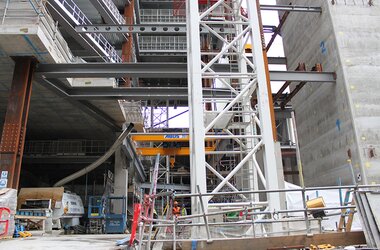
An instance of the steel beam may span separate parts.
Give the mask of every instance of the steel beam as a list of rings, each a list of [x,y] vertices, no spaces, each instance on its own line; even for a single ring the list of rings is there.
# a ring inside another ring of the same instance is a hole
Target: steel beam
[[[187,79],[187,63],[124,63],[120,64],[100,63],[80,63],[78,64],[40,64],[36,70],[36,74],[45,78],[86,78],[90,77],[99,78],[124,77],[127,75],[131,77],[148,78],[176,78]],[[300,82],[304,81],[311,82],[335,82],[335,72],[308,72],[286,71],[270,71],[270,77],[271,81],[289,81]],[[230,72],[231,68],[230,64],[216,64],[211,68],[218,73],[226,72]]]
[[[75,99],[81,100],[92,99],[92,100],[97,99],[101,100],[110,99],[142,100],[187,100],[188,98],[187,87],[142,87],[120,88],[88,88],[85,87],[81,88],[77,88],[67,89],[67,95]],[[202,94],[206,97],[225,98],[231,97],[230,91],[222,89],[204,89]]]
[[[182,147],[178,148],[136,148],[137,154],[144,156],[154,156],[158,154],[162,155],[177,156],[189,156],[190,154],[190,148],[188,147]],[[205,147],[205,153],[215,151],[215,148],[213,147]]]
[[[336,82],[336,76],[334,72],[315,72],[307,71],[303,72],[295,71],[270,71],[270,80],[273,81],[286,81],[301,82],[305,81],[310,82]]]
[[[105,63],[83,63],[79,64],[39,64],[37,72],[47,78],[68,78],[72,77],[81,78],[96,77],[101,78],[116,77],[121,78],[127,75],[130,77],[149,78],[186,78],[187,76],[186,64],[168,63],[142,63],[144,64],[136,63],[110,64]]]
[[[260,9],[262,10],[275,11],[284,11],[305,12],[320,13],[322,12],[321,7],[313,6],[304,6],[296,5],[292,6],[286,5],[260,5]],[[155,0],[144,0],[142,1],[140,0],[140,4],[145,7],[148,8],[173,8],[173,2],[171,1]]]
[[[260,5],[260,9],[262,10],[279,11],[283,11],[302,12],[322,13],[322,9],[321,7],[313,6],[309,6],[291,5]]]
[[[73,106],[78,108],[95,119],[100,122],[114,131],[120,131],[120,126],[109,116],[90,103],[85,101],[77,100],[67,97],[71,97],[67,91],[69,89],[58,79],[50,79],[42,78],[36,75],[36,80],[35,81],[43,85],[58,95],[62,97],[67,99]]]
[[[268,82],[265,65],[264,56],[263,52],[265,51],[262,45],[259,41],[262,39],[260,29],[261,24],[260,21],[260,9],[258,9],[259,1],[247,1],[247,12],[249,17],[249,21],[252,28],[251,33],[251,39],[257,43],[253,47],[252,52],[256,68],[258,87],[257,93],[259,117],[260,117],[262,141],[264,145],[263,152],[263,157],[264,169],[266,180],[266,189],[278,189],[281,181],[283,181],[278,173],[278,166],[276,160],[276,151],[273,136],[273,132],[270,126],[272,123],[272,119],[271,115],[273,111],[271,106],[272,104],[270,96],[271,94],[268,87]],[[281,204],[280,195],[277,193],[271,193],[267,196],[269,204],[269,209],[276,210],[281,209]],[[272,226],[272,230],[276,232],[280,225],[275,224],[270,226]],[[269,79],[273,79],[271,75]]]
[[[174,51],[171,52],[167,51],[145,51],[140,53],[140,57],[142,58],[161,57],[170,57],[174,58],[179,57],[185,57],[186,55],[186,51],[182,52],[178,52]],[[286,57],[268,57],[268,64],[285,65],[287,64],[287,60]],[[178,60],[176,59],[177,61],[175,62],[178,62]],[[150,61],[145,61],[148,62]]]
[[[84,104],[81,100],[145,100],[149,101],[158,100],[168,100],[170,106],[187,106],[188,96],[188,91],[187,87],[143,87],[121,88],[104,88],[100,87],[92,88],[84,87],[68,88],[58,79],[38,79],[37,81],[61,96],[65,98],[74,105],[115,131],[119,131],[120,127],[107,115],[102,112],[100,114],[95,107]],[[203,89],[203,96],[210,98],[227,98],[231,97],[231,93],[227,90],[221,89]]]
[[[187,68],[185,77],[187,77],[189,84],[188,90],[189,114],[189,135],[191,139],[190,145],[190,184],[192,193],[203,193],[207,192],[205,151],[204,144],[205,134],[202,95],[202,73],[201,69],[200,24],[199,8],[198,4],[191,3],[191,1],[186,1],[187,47],[188,45],[187,56],[188,63],[185,64]],[[191,198],[191,210],[192,214],[202,213],[207,213],[207,206],[205,211],[203,208],[203,204],[207,204],[207,197],[200,197],[199,199],[195,198]],[[203,237],[203,232],[200,230],[193,230],[192,234],[197,233],[199,237]],[[199,222],[197,218],[192,222]]]
[[[5,187],[18,189],[24,145],[26,128],[32,89],[32,83],[33,73],[35,66],[35,62],[33,58],[29,57],[16,57],[12,83],[6,114],[0,145],[0,170],[2,175],[0,188]]]
[[[186,35],[186,24],[178,23],[174,24],[155,24],[157,25],[151,24],[127,25],[81,25],[75,27],[76,32],[81,33],[120,33],[124,34],[128,33],[144,35],[154,35],[161,36],[166,35],[170,36],[177,35]],[[233,28],[220,27],[216,26],[210,28],[220,34],[231,34],[235,33]],[[264,33],[271,33],[276,30],[276,26],[268,25],[264,25]],[[200,34],[206,34],[211,32],[205,29],[200,29]]]

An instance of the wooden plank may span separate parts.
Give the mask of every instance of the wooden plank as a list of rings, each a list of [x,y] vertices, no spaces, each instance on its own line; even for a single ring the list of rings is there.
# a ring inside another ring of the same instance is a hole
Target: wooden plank
[[[19,215],[15,215],[15,219],[20,219],[35,220],[44,220],[48,218],[45,216],[33,216]]]
[[[308,246],[312,245],[329,244],[336,246],[342,246],[366,244],[364,234],[361,230],[360,232],[352,232],[328,233],[308,235],[299,235],[283,236],[271,237],[253,238],[221,240],[215,240],[211,243],[207,243],[206,241],[198,241],[196,247],[197,250],[201,249],[214,250],[222,250],[237,249],[242,250],[263,249],[302,245]],[[185,241],[181,243],[183,250],[192,249],[192,241]],[[169,244],[165,244],[165,246],[169,246]]]

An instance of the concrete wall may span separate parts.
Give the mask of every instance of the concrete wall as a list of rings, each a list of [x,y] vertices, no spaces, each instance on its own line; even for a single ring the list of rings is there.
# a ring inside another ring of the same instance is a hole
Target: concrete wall
[[[327,83],[309,83],[293,98],[292,103],[295,110],[301,155],[306,185],[318,185],[337,184],[340,177],[344,184],[350,184],[352,180],[351,169],[347,161],[350,153],[356,178],[360,175],[362,181],[367,177],[370,183],[380,181],[380,174],[376,172],[380,165],[376,151],[380,152],[378,140],[380,133],[380,107],[375,100],[380,100],[380,75],[375,72],[380,69],[379,62],[380,10],[378,6],[368,6],[367,2],[357,1],[355,6],[351,0],[338,0],[334,5],[329,1],[302,0],[291,2],[295,5],[308,6],[322,6],[322,14],[302,13],[290,13],[282,30],[285,54],[288,59],[288,70],[294,70],[300,62],[306,63],[308,71],[317,63],[321,63],[324,71],[331,71],[336,72],[337,79],[335,84]],[[289,4],[289,1],[278,0],[278,4]],[[369,152],[373,146],[375,153]],[[293,89],[297,84],[291,84]]]
[[[354,164],[354,169],[361,167],[363,171],[362,175],[363,181],[369,184],[380,182],[380,84],[380,1],[377,0],[373,2],[374,6],[368,6],[367,1],[361,2],[347,1],[347,5],[343,5],[344,1],[339,0],[336,5],[330,5],[330,11],[335,31],[348,92],[357,139],[358,148],[361,160],[361,165]]]

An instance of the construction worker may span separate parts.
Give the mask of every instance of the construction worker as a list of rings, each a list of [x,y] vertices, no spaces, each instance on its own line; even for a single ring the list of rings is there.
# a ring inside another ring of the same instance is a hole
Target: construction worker
[[[185,204],[182,204],[181,212],[181,216],[186,216],[187,215],[187,211],[185,207]]]
[[[174,201],[174,204],[172,212],[174,216],[179,216],[180,214],[180,208],[177,201]]]

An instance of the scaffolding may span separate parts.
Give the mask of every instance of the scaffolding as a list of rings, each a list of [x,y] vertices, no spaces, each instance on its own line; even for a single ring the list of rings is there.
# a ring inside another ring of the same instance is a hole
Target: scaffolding
[[[228,1],[221,0],[205,3],[200,3],[200,7],[187,1],[186,11],[187,23],[188,51],[188,67],[190,122],[191,152],[190,156],[191,168],[191,193],[207,193],[208,174],[214,175],[217,182],[208,196],[204,196],[200,199],[192,198],[192,214],[208,213],[217,207],[223,209],[240,204],[260,204],[260,210],[280,210],[283,206],[280,199],[280,193],[269,192],[264,199],[256,193],[261,187],[265,189],[279,189],[283,179],[279,173],[278,162],[281,158],[276,152],[273,130],[273,107],[271,107],[270,95],[271,91],[268,82],[262,44],[262,28],[259,21],[259,13],[255,2],[248,1],[246,13],[242,13],[242,1]],[[214,154],[233,155],[234,161],[227,175],[223,175],[212,165],[205,153],[205,141],[208,137],[222,142],[226,140],[230,141],[230,150],[221,147],[216,150]],[[202,93],[202,85],[214,89],[224,89],[230,91],[230,98],[203,98]],[[225,194],[232,193],[236,194],[226,203],[219,203],[212,200],[221,193]],[[213,69],[216,64],[230,64],[229,71],[216,73]],[[212,27],[232,28],[236,32],[223,35],[216,32]],[[252,43],[252,60],[247,58],[246,46]],[[201,237],[206,234],[203,230],[194,230],[192,237]],[[205,36],[200,33],[200,29],[208,30],[211,35]],[[279,224],[273,224],[271,230],[278,231]],[[195,224],[199,222],[199,217],[192,217]],[[251,193],[241,194],[242,189]],[[220,44],[216,48],[210,44]]]

